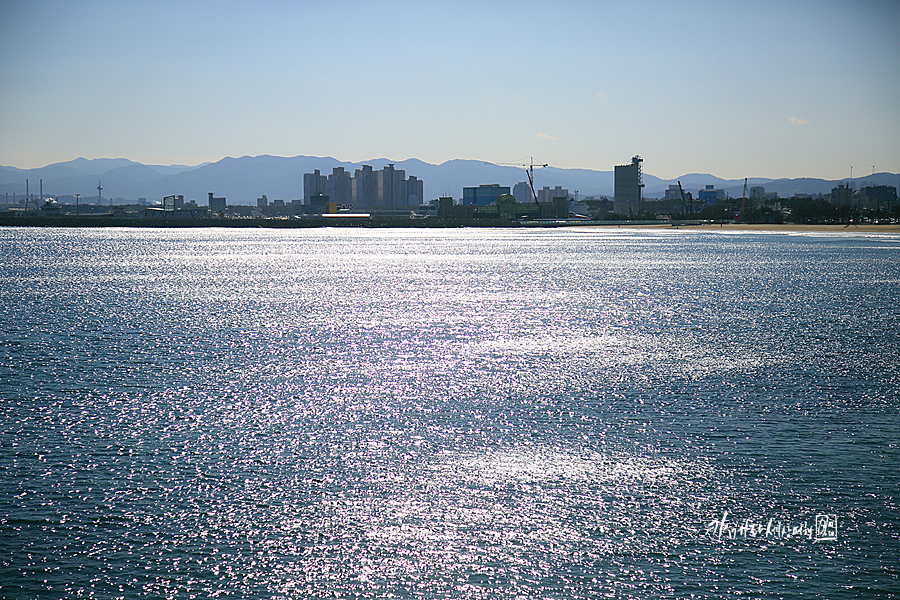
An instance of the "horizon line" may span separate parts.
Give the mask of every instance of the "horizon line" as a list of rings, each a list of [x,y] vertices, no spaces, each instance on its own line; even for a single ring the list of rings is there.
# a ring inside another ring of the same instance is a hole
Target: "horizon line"
[[[372,158],[359,161],[341,160],[331,156],[320,156],[301,154],[290,156],[267,154],[250,155],[246,154],[241,156],[224,156],[214,161],[204,161],[194,165],[179,163],[164,164],[156,163],[146,163],[123,157],[104,157],[88,158],[81,156],[69,160],[53,162],[42,166],[26,168],[9,165],[0,165],[0,168],[22,171],[34,171],[82,160],[90,162],[124,160],[134,164],[149,167],[180,168],[195,170],[227,160],[271,158],[288,160],[302,158],[320,160],[331,160],[344,165],[361,165],[383,161],[395,164],[410,161],[417,161],[432,166],[438,167],[454,162],[475,162],[503,169],[519,169],[523,167],[470,158],[452,158],[439,163],[432,163],[416,157],[411,157],[401,160],[382,157]],[[808,179],[827,181],[859,181],[878,175],[896,176],[900,177],[900,173],[894,173],[887,171],[880,171],[863,176],[832,178],[807,176],[789,177],[746,176],[747,180],[763,180],[770,181]],[[728,178],[707,172],[695,171],[668,178],[645,172],[644,175],[656,178],[662,182],[674,181],[689,176],[702,176],[714,178],[727,182],[738,182],[746,177]],[[595,173],[614,173],[615,165],[609,170],[581,167],[560,167],[549,165],[547,169],[562,171],[587,171]]]

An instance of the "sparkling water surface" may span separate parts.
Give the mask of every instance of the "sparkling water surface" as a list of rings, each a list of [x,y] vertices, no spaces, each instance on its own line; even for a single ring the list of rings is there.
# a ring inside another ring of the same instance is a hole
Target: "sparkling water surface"
[[[900,236],[880,234],[787,234],[595,229],[288,230],[56,229],[2,228],[0,240],[0,596],[12,598],[681,598],[689,597],[824,598],[889,597],[900,592]]]

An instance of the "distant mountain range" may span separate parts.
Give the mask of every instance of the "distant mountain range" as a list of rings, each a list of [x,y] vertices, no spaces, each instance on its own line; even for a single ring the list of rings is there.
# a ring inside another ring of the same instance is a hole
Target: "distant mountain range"
[[[125,159],[79,159],[28,170],[0,166],[0,202],[5,202],[5,195],[23,197],[26,192],[26,178],[32,194],[38,195],[41,179],[45,196],[81,195],[82,201],[96,200],[98,181],[103,186],[102,197],[132,201],[145,197],[151,203],[167,195],[180,194],[205,206],[208,192],[227,197],[228,204],[255,204],[255,199],[265,193],[270,201],[279,198],[289,201],[303,197],[303,174],[318,169],[327,176],[334,167],[343,167],[350,173],[365,163],[378,170],[393,161],[382,158],[356,163],[342,162],[330,157],[297,156],[288,158],[263,155],[254,157],[229,158],[196,166],[172,165],[145,165]],[[495,183],[511,187],[527,178],[523,168],[496,165],[476,160],[452,160],[436,165],[413,159],[394,162],[395,167],[423,180],[426,200],[448,195],[460,199],[463,187]],[[614,191],[614,172],[547,167],[535,170],[535,188],[561,186],[573,193],[577,189],[580,196],[612,196]],[[644,173],[645,198],[662,197],[666,188],[680,180],[685,190],[695,192],[708,184],[724,190],[733,197],[741,197],[744,180],[727,180],[708,174],[687,174],[676,179],[666,180]],[[776,192],[783,197],[804,194],[828,193],[839,183],[848,180],[750,178],[749,185],[764,185],[767,192]],[[867,185],[899,185],[900,175],[889,173],[877,173],[869,176],[854,178],[855,188]]]

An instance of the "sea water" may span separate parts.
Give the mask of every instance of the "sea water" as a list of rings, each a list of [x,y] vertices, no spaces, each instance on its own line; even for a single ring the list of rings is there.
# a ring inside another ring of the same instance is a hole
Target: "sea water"
[[[610,229],[312,229],[4,229],[0,238],[0,597],[17,598],[681,598],[694,597],[803,598],[887,597],[900,591],[900,236],[856,233],[806,234]]]

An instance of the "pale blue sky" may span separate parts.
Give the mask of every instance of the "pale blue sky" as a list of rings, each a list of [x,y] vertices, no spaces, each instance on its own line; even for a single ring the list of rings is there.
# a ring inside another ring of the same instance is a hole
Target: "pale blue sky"
[[[534,158],[558,167],[609,170],[641,153],[646,172],[666,178],[702,171],[724,177],[818,177],[834,179],[878,171],[900,172],[900,1],[681,2],[495,1],[451,2],[163,2],[0,0],[0,163],[27,169],[76,158],[122,157],[150,164],[197,164],[235,155],[330,156],[346,161],[418,158],[436,164],[456,157],[510,163]]]

